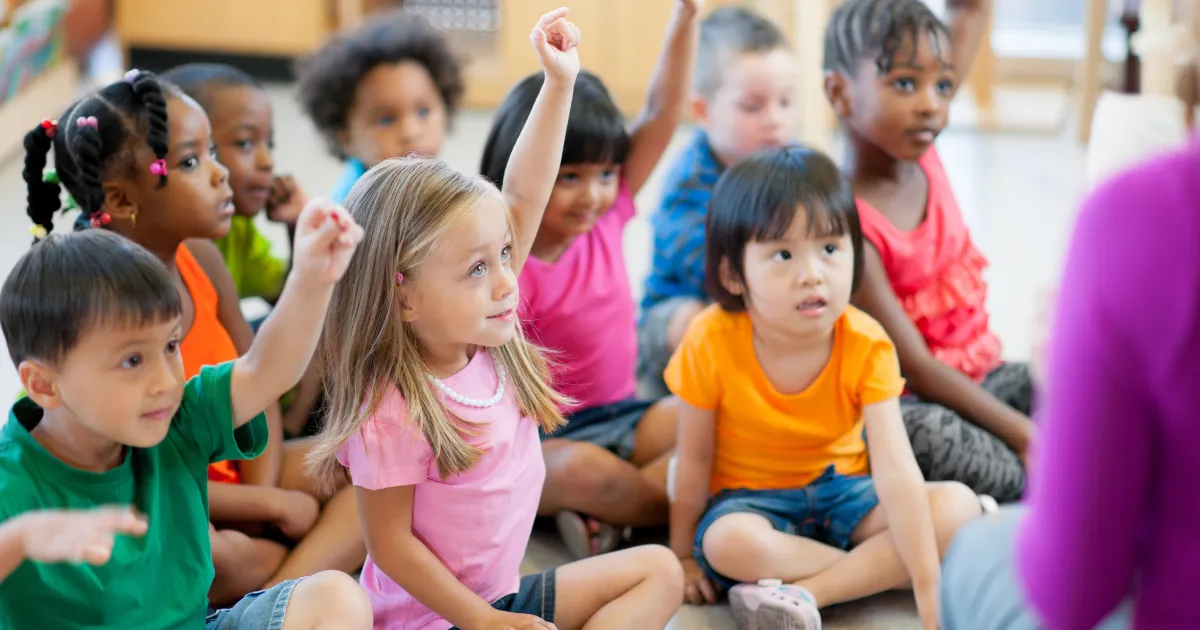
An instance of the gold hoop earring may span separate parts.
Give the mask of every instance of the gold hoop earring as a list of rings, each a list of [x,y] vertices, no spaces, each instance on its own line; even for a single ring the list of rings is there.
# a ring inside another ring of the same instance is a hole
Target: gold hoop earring
[[[137,215],[136,211],[133,211],[130,216],[130,224],[131,228],[135,228],[136,226],[136,219]]]

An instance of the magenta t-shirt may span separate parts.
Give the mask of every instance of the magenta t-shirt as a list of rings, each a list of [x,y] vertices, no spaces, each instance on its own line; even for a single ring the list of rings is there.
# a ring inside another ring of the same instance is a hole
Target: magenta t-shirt
[[[556,263],[548,263],[530,256],[519,277],[520,299],[519,315],[530,340],[552,351],[554,384],[559,391],[577,401],[579,405],[567,411],[600,406],[631,398],[636,391],[636,313],[623,254],[623,228],[636,213],[632,197],[623,179],[615,203],[590,231],[571,244]]]
[[[545,475],[537,427],[533,420],[522,416],[509,385],[498,404],[488,408],[467,407],[443,396],[452,414],[482,427],[482,433],[469,441],[485,452],[473,468],[442,481],[430,445],[419,430],[407,421],[406,402],[393,385],[382,403],[357,434],[339,448],[338,460],[349,469],[354,485],[371,490],[414,485],[412,531],[462,584],[490,603],[518,591],[520,566],[531,532]],[[378,567],[369,555],[359,580],[371,599],[375,630],[446,630],[453,626],[412,597]],[[479,349],[464,369],[443,381],[459,395],[486,400],[495,394],[498,378],[488,351]]]

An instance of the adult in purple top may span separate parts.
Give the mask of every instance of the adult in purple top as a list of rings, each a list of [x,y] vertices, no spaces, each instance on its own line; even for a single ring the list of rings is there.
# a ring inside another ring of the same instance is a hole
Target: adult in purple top
[[[943,628],[1024,628],[1039,622],[1050,628],[1128,627],[1161,630],[1200,628],[1200,610],[1192,598],[1200,577],[1200,519],[1192,497],[1200,477],[1200,423],[1196,422],[1195,391],[1200,382],[1200,159],[1200,138],[1185,149],[1140,166],[1099,188],[1079,216],[1058,299],[1055,325],[1050,339],[1047,379],[1033,483],[1026,510],[992,517],[963,530],[944,566]],[[1112,613],[1123,600],[1130,605]]]

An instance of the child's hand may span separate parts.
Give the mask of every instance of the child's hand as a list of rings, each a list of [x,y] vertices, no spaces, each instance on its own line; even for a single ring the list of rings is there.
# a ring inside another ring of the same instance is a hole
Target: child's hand
[[[103,565],[109,560],[117,534],[140,537],[146,533],[148,526],[146,519],[129,508],[112,506],[86,510],[50,510],[26,513],[16,518],[22,520],[25,556],[31,560],[50,563],[65,562],[83,562],[94,565]]]
[[[363,236],[363,230],[342,207],[324,199],[313,199],[306,204],[297,223],[293,246],[293,262],[292,275],[302,278],[332,284],[337,282],[345,272],[350,259]]]
[[[556,630],[556,626],[537,617],[532,615],[521,614],[497,611],[480,630]]]
[[[273,522],[283,534],[292,540],[299,540],[310,531],[319,516],[320,506],[318,501],[306,492],[296,491],[279,490],[275,503],[274,511],[277,515]]]
[[[564,7],[543,15],[531,33],[530,40],[545,71],[547,80],[573,81],[580,71],[580,62],[576,48],[580,40],[580,30],[572,23],[564,19],[569,10]]]
[[[299,187],[292,176],[277,176],[273,180],[266,208],[268,218],[273,221],[294,226],[308,201],[308,197]]]
[[[940,610],[940,595],[937,587],[925,587],[923,588],[915,589],[914,593],[923,630],[938,630],[939,626]]]
[[[712,605],[717,603],[717,591],[704,572],[694,558],[685,558],[680,560],[684,573],[684,601],[689,604],[696,605],[702,605],[707,604]]]

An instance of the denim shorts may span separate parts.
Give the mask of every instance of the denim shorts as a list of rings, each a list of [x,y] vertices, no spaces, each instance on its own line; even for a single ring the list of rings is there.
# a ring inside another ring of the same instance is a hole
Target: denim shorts
[[[543,440],[557,438],[594,444],[612,452],[622,459],[628,460],[634,450],[637,427],[648,410],[656,401],[648,400],[628,399],[604,405],[577,410],[566,418],[567,422],[551,435],[543,435]]]
[[[525,576],[520,581],[518,592],[503,597],[496,601],[492,605],[494,609],[505,612],[520,614],[534,615],[547,622],[554,623],[556,598],[556,575],[554,569],[543,573]],[[456,626],[453,630],[459,630]]]
[[[287,608],[294,588],[303,578],[296,580],[282,582],[269,589],[250,593],[237,602],[232,608],[219,610],[209,615],[206,620],[205,630],[282,630]]]
[[[711,579],[722,588],[727,590],[738,583],[714,570],[704,557],[702,542],[706,532],[720,517],[737,513],[753,513],[765,517],[777,531],[812,539],[840,549],[848,548],[853,532],[867,514],[879,504],[872,479],[868,476],[846,476],[836,473],[832,464],[815,480],[803,488],[795,489],[765,490],[735,489],[720,491],[711,501],[697,528],[693,553],[699,565]]]

